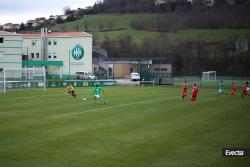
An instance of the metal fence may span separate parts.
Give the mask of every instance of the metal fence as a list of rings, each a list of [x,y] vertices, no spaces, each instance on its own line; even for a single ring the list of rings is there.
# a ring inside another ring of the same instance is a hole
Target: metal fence
[[[173,78],[172,73],[164,73],[160,72],[162,73],[157,72],[151,73],[153,72],[149,73],[151,72],[144,72],[139,75],[141,75],[141,79],[144,81],[154,81],[155,84],[162,85],[173,85],[174,83],[174,76]]]

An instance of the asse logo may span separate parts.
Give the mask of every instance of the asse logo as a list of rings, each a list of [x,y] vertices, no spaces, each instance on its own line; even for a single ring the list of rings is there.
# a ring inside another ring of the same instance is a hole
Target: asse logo
[[[83,58],[84,54],[84,50],[82,46],[80,45],[76,45],[72,50],[72,55],[75,60],[79,60]]]

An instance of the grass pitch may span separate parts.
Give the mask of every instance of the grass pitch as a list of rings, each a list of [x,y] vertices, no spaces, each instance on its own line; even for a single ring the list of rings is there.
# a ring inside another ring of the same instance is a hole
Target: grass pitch
[[[4,95],[0,95],[0,164],[4,167],[45,167],[49,166],[96,167],[187,167],[201,166],[205,167],[218,166],[237,167],[250,165],[250,157],[238,157],[230,158],[222,156],[222,148],[229,147],[250,147],[250,96],[242,100],[238,93],[237,97],[217,96],[217,89],[201,87],[199,96],[195,105],[188,100],[182,101],[180,95],[181,91],[180,87],[168,87],[104,87],[106,104],[95,104],[89,92],[91,88],[75,88],[79,98],[76,102],[71,96],[63,94],[65,89],[49,89],[45,92],[41,91],[26,91],[10,92]],[[87,98],[86,102],[81,101],[83,97]]]

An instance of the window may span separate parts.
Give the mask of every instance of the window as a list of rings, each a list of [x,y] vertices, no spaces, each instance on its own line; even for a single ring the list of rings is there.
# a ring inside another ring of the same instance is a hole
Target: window
[[[0,68],[0,72],[3,72],[3,68]]]
[[[48,59],[49,59],[53,58],[51,56],[51,54],[52,53],[48,52]]]
[[[36,46],[37,40],[32,40],[32,46]]]
[[[4,57],[4,52],[2,51],[0,51],[0,58],[3,57]]]
[[[133,68],[130,68],[130,73],[134,72],[133,71]]]
[[[56,45],[57,45],[57,41],[55,40],[53,40],[53,44]]]
[[[159,68],[154,68],[154,71],[159,71]]]
[[[53,58],[56,59],[57,57],[55,51],[53,54]]]
[[[36,53],[36,58],[39,58],[39,53]]]
[[[49,45],[51,45],[51,41],[49,39],[48,44]]]
[[[0,37],[0,43],[3,43],[3,37]]]
[[[34,56],[34,53],[31,53],[31,57],[33,60]]]
[[[113,74],[113,70],[112,67],[110,67],[108,68],[109,76],[110,78]]]

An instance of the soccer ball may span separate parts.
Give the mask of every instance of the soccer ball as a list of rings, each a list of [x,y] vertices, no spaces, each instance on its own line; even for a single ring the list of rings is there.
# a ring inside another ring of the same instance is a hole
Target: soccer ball
[[[81,99],[85,102],[87,99],[85,98]]]

